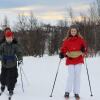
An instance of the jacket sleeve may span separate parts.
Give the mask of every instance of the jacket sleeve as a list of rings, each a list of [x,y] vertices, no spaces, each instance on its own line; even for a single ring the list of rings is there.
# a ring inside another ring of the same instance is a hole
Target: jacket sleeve
[[[3,49],[3,45],[1,43],[0,48],[0,57],[2,55]]]
[[[66,56],[67,48],[67,42],[68,41],[64,40],[61,46],[60,50],[61,54],[62,52],[64,56]]]
[[[23,55],[21,46],[18,44],[16,46],[16,54],[18,61],[23,60]]]
[[[3,47],[3,45],[0,45],[0,61],[2,59]]]

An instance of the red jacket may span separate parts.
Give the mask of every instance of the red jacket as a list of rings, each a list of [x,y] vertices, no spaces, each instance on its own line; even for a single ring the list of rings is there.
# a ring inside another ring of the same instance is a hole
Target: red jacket
[[[62,54],[63,52],[64,56],[66,56],[66,52],[69,51],[69,52],[74,51],[80,51],[83,46],[85,48],[85,52],[86,54],[87,50],[86,44],[83,38],[82,38],[78,36],[73,36],[75,37],[69,37],[69,38],[64,40],[60,50]],[[66,62],[67,65],[71,64],[75,64],[84,63],[84,60],[82,55],[76,58],[71,58],[67,57]]]

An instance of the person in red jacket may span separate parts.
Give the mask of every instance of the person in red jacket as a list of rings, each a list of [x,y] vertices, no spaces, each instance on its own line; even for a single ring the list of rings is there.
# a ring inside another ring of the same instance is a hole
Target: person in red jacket
[[[74,95],[77,100],[81,97],[79,96],[80,90],[80,81],[81,69],[82,65],[84,62],[84,57],[87,52],[87,48],[84,38],[80,35],[79,30],[77,27],[78,26],[72,25],[69,30],[67,36],[64,40],[62,45],[61,45],[59,57],[62,59],[62,58],[66,57],[66,64],[68,68],[68,74],[69,74],[68,76],[66,89],[64,97],[67,98],[69,98],[69,96],[73,88]]]

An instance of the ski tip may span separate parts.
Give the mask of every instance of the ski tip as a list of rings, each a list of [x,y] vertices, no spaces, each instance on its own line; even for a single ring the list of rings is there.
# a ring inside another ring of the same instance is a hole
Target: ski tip
[[[92,97],[93,97],[92,93],[91,96]]]
[[[11,98],[7,99],[10,100],[11,100]]]
[[[8,100],[11,100],[11,95],[9,98],[8,96]]]

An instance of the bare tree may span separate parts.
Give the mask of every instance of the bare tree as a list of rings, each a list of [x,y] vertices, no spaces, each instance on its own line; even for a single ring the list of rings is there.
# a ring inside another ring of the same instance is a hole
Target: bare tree
[[[9,21],[7,16],[5,16],[2,23],[1,22],[1,26],[3,30],[7,27],[10,27]]]
[[[28,22],[29,26],[29,30],[32,30],[37,28],[38,23],[37,19],[34,15],[32,11],[31,10],[30,15],[28,19],[29,23]]]
[[[18,14],[17,18],[17,22],[15,26],[16,28],[16,30],[24,31],[27,30],[28,24],[28,18],[23,14],[25,13],[21,14]]]
[[[72,7],[68,8],[68,11],[67,9],[70,19],[71,17],[71,22],[73,25],[74,21],[74,12],[72,8],[70,8]]]
[[[97,0],[97,4],[98,8],[97,6],[98,10],[98,14],[100,18],[100,0]]]
[[[99,19],[97,6],[95,3],[96,2],[92,3],[91,2],[89,11],[90,15],[89,13],[90,17],[89,15],[91,22],[96,23],[98,22],[98,17]]]
[[[61,27],[67,27],[68,26],[68,22],[65,20],[59,20],[57,25]]]

